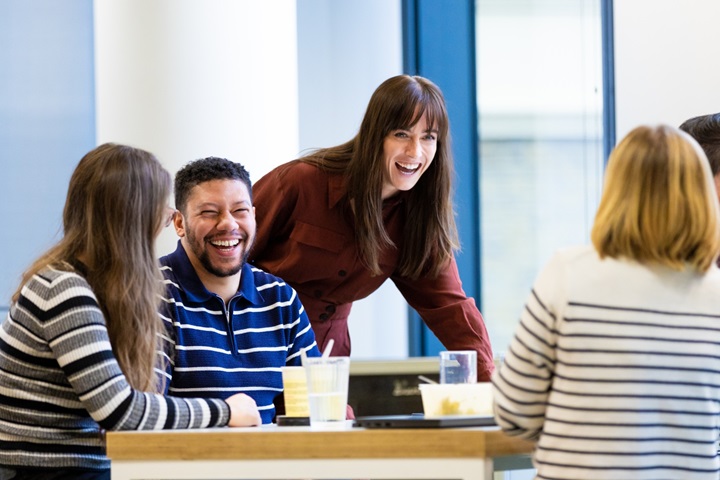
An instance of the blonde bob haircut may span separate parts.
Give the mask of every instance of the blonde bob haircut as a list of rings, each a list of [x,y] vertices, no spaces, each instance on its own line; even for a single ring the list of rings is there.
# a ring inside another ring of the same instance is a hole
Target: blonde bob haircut
[[[657,264],[680,270],[689,267],[701,272],[706,272],[715,261],[720,251],[720,229],[718,200],[707,158],[697,143],[686,133],[667,125],[636,127],[619,143],[610,156],[606,173],[604,189],[591,234],[592,241],[601,258],[608,257],[615,258],[624,257],[645,264]]]

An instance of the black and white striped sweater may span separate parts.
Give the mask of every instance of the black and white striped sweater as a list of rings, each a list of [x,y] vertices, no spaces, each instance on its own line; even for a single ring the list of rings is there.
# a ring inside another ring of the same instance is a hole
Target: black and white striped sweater
[[[112,352],[104,317],[89,284],[77,273],[46,268],[32,278],[21,290],[21,295],[0,327],[0,465],[35,467],[108,469],[109,461],[105,455],[101,430],[138,430],[200,428],[226,425],[229,418],[229,406],[221,400],[164,397],[131,389]]]
[[[714,264],[706,275],[608,258],[601,260],[591,246],[560,251],[541,272],[521,316],[520,324],[501,368],[494,376],[497,421],[508,433],[539,439],[534,459],[539,479],[717,479],[720,466],[716,447],[720,428],[720,272]]]

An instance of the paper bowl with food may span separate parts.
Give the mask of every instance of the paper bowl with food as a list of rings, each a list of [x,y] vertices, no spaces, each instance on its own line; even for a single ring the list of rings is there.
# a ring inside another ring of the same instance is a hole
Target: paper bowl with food
[[[492,385],[489,381],[480,383],[438,384],[419,384],[425,418],[433,418],[451,416],[475,416],[492,415]]]

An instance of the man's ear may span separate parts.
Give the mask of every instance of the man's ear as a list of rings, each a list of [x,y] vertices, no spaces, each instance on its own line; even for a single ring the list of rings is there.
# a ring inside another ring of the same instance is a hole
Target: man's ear
[[[173,218],[173,225],[175,229],[177,235],[181,238],[185,236],[185,219],[183,214],[179,211],[177,211]]]

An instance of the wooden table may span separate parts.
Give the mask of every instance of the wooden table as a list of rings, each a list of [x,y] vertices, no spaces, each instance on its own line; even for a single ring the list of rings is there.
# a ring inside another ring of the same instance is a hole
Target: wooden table
[[[507,436],[496,428],[386,429],[367,429],[353,428],[347,424],[343,430],[316,430],[309,427],[281,427],[237,428],[136,432],[107,432],[107,453],[112,462],[112,480],[167,479],[338,479],[363,478],[404,479],[493,479],[493,460],[499,457],[530,454],[533,447],[532,443]]]

